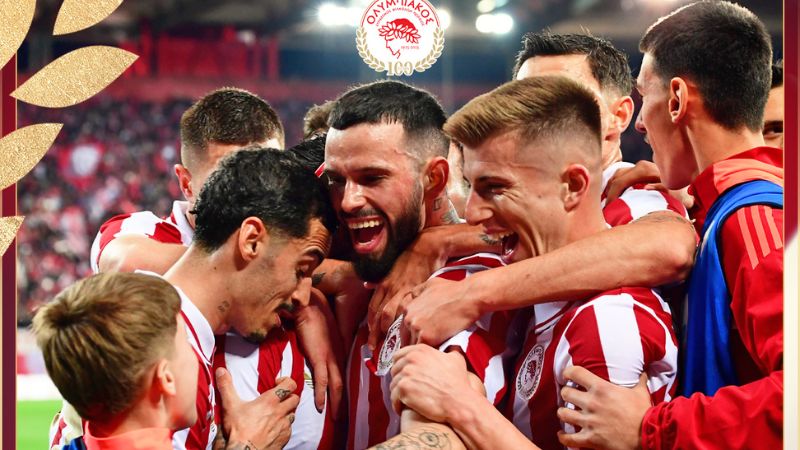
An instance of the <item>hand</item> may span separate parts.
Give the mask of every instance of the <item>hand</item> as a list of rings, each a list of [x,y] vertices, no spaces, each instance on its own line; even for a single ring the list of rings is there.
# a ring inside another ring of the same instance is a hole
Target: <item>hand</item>
[[[215,373],[224,413],[222,422],[225,435],[229,436],[227,448],[275,449],[281,449],[288,441],[291,434],[291,425],[294,420],[294,412],[299,402],[299,397],[292,393],[296,388],[296,383],[288,377],[277,380],[277,386],[249,402],[242,401],[236,393],[232,378],[227,370],[223,368],[218,368]]]
[[[405,405],[433,422],[447,422],[452,418],[454,410],[459,408],[458,403],[470,402],[478,395],[470,380],[464,357],[456,352],[444,353],[426,345],[403,346],[395,355],[392,368],[391,397],[393,408],[399,413]]]
[[[356,274],[351,262],[331,259],[326,258],[317,269],[312,277],[314,281],[313,285],[334,302],[336,313],[336,326],[343,341],[343,348],[350,348],[357,329],[366,314],[367,308],[372,292],[371,288],[365,288],[364,283]]]
[[[309,305],[298,308],[295,314],[299,341],[305,355],[310,364],[313,375],[315,406],[320,413],[325,406],[326,394],[329,394],[333,417],[338,417],[344,387],[340,367],[341,362],[345,359],[340,337],[334,325],[335,321],[323,294],[312,287]]]
[[[470,277],[460,281],[451,281],[439,278],[433,278],[411,291],[402,304],[399,312],[404,314],[404,323],[402,328],[406,334],[403,338],[403,342],[427,344],[437,346],[457,333],[473,325],[481,316],[478,302],[472,299],[473,289]]]
[[[694,198],[688,194],[688,188],[684,188],[679,190],[671,190],[661,183],[661,177],[658,167],[652,162],[643,160],[636,163],[634,167],[619,169],[609,181],[606,188],[606,205],[620,197],[626,189],[638,184],[645,184],[645,189],[650,190],[657,190],[663,193],[668,194],[679,200],[683,204],[686,209],[691,209],[694,203]]]
[[[424,282],[437,270],[445,265],[447,256],[441,244],[442,240],[442,233],[447,233],[447,227],[434,227],[423,230],[416,239],[400,256],[395,263],[391,271],[379,284],[375,285],[375,289],[370,302],[367,315],[369,330],[368,344],[373,350],[396,318],[399,306],[403,298],[411,289]]]
[[[565,385],[561,392],[564,402],[575,404],[576,410],[563,407],[558,408],[558,416],[560,420],[580,428],[579,432],[573,434],[559,433],[559,439],[562,444],[569,447],[584,447],[622,450],[641,449],[641,425],[645,414],[651,405],[650,395],[647,386],[647,375],[643,373],[638,384],[632,388],[615,385],[578,366],[572,366],[564,370],[564,377],[583,387],[585,391]]]

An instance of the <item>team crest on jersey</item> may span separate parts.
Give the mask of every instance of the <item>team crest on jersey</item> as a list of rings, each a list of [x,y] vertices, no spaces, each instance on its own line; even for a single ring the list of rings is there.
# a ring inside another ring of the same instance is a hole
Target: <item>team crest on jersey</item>
[[[516,384],[517,395],[522,399],[528,401],[536,391],[541,377],[542,367],[544,356],[544,347],[541,345],[535,345],[527,355],[517,375]]]
[[[379,358],[377,366],[376,375],[383,376],[391,369],[393,362],[393,357],[397,350],[401,347],[400,326],[403,320],[403,316],[401,314],[390,327],[387,332],[387,335],[379,354]]]
[[[444,31],[435,8],[426,0],[374,0],[366,9],[361,19],[356,41],[359,54],[370,67],[378,72],[387,72],[388,76],[411,75],[415,72],[421,72],[430,68],[441,54],[444,44]]]

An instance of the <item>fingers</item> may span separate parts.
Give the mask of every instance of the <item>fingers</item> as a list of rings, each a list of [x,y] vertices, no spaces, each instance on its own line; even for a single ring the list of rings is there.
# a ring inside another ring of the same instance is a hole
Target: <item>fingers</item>
[[[567,385],[561,389],[561,396],[565,402],[573,404],[580,409],[584,410],[587,409],[588,403],[591,395],[586,392],[582,391],[575,387]]]
[[[313,376],[314,400],[315,406],[318,412],[322,412],[325,405],[325,400],[327,392],[329,381],[328,365],[330,364],[330,360],[324,360],[318,362],[312,366]]]
[[[225,368],[217,368],[215,372],[217,387],[220,393],[223,408],[227,410],[231,410],[237,407],[242,402],[235,389],[231,375]]]
[[[341,411],[342,401],[344,394],[344,383],[341,372],[338,365],[334,360],[329,363],[329,383],[328,390],[330,402],[330,406],[332,410],[333,417],[338,418],[339,414]]]
[[[396,296],[389,300],[383,305],[381,310],[379,314],[380,320],[380,330],[382,334],[386,333],[395,320],[397,316],[397,310],[401,299]]]
[[[607,383],[606,381],[584,368],[579,366],[568,366],[563,372],[563,376],[568,380],[570,380],[583,387],[588,391],[594,388],[597,382],[602,382]]]
[[[562,445],[566,447],[573,448],[585,448],[590,446],[590,441],[587,433],[583,429],[577,433],[573,433],[569,434],[562,431],[558,431],[558,438]]]
[[[570,424],[570,425],[582,428],[585,426],[585,421],[581,411],[572,409],[565,407],[559,407],[557,411],[557,416],[560,421]]]

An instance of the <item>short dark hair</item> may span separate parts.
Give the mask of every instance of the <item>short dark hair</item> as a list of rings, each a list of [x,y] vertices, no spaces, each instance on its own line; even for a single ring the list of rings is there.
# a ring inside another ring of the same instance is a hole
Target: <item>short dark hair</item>
[[[446,157],[449,145],[449,141],[441,130],[447,116],[442,107],[431,93],[399,81],[383,80],[353,88],[338,98],[330,114],[328,124],[333,128],[341,130],[364,123],[401,123],[408,138],[418,141],[414,148],[409,149],[424,157],[440,156]]]
[[[771,90],[773,88],[779,87],[783,85],[783,61],[782,59],[772,64]]]
[[[686,77],[696,83],[702,96],[704,106],[715,121],[728,129],[734,129],[744,126],[754,131],[761,130],[764,110],[770,88],[772,51],[770,37],[762,22],[751,12],[745,8],[728,2],[712,2],[702,1],[685,6],[660,19],[648,29],[640,43],[640,51],[651,54],[654,61],[654,71],[665,82],[676,76]]]
[[[241,225],[242,221],[248,217],[259,217],[271,233],[296,238],[308,236],[310,219],[317,218],[333,233],[337,222],[327,192],[314,174],[301,166],[292,155],[280,150],[261,148],[250,148],[229,154],[220,161],[219,166],[209,177],[201,190],[193,211],[196,225],[194,242],[204,250],[211,252],[221,247]]]
[[[243,89],[225,87],[207,94],[191,106],[182,116],[180,124],[181,142],[181,158],[184,164],[188,165],[204,159],[207,148],[210,143],[247,146],[275,138],[283,143],[284,131],[280,120],[274,109],[263,99]]]
[[[327,133],[323,133],[301,142],[286,150],[286,152],[292,154],[302,166],[313,173],[317,170],[324,161],[325,153],[325,146]]]
[[[326,133],[329,127],[328,120],[329,114],[335,104],[335,101],[327,101],[320,105],[313,105],[307,112],[303,120],[303,129],[304,139],[308,139],[313,136],[322,133]]]
[[[541,76],[508,82],[489,92],[473,99],[452,115],[443,128],[453,139],[469,147],[477,147],[490,138],[505,132],[516,132],[527,142],[542,138],[553,138],[562,140],[564,136],[586,136],[586,143],[578,147],[599,161],[601,150],[601,126],[600,111],[594,95],[586,88],[575,81],[562,76]]]
[[[633,81],[627,55],[614,47],[610,41],[587,34],[556,34],[547,31],[536,33],[528,33],[523,36],[522,43],[523,47],[517,55],[513,73],[515,80],[523,63],[528,59],[538,56],[586,55],[592,74],[602,89],[611,89],[622,95],[630,95],[633,88]]]

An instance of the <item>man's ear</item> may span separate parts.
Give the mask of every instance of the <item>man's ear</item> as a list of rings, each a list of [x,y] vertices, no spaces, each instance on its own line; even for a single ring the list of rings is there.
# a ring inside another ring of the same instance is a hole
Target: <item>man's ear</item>
[[[436,198],[443,192],[446,190],[449,173],[449,164],[445,158],[438,156],[433,158],[426,164],[424,178],[424,189],[426,198]]]
[[[264,250],[268,244],[270,236],[266,227],[262,221],[256,217],[247,217],[242,223],[238,231],[238,246],[239,252],[243,260],[250,261],[256,258],[259,252]]]
[[[634,103],[632,98],[626,95],[619,98],[611,105],[610,113],[612,117],[614,130],[617,134],[621,134],[626,130],[634,116]]]
[[[591,179],[589,171],[585,166],[578,164],[570,164],[562,174],[562,182],[564,185],[564,206],[566,211],[570,211],[579,206],[584,197],[589,191],[590,183]]]
[[[669,87],[669,99],[668,104],[670,117],[673,124],[676,124],[682,120],[687,113],[689,101],[689,90],[686,81],[679,77],[675,77],[670,80]]]
[[[177,369],[172,367],[167,359],[160,359],[156,364],[152,385],[153,395],[158,395],[165,394],[171,396],[175,396],[177,392],[176,380],[173,371]]]
[[[174,169],[179,185],[181,191],[186,199],[189,200],[195,196],[192,190],[191,183],[192,176],[190,171],[186,167],[181,164],[175,164]]]

